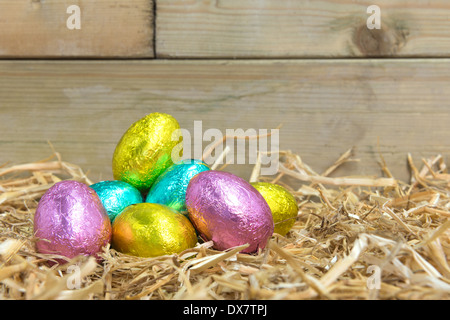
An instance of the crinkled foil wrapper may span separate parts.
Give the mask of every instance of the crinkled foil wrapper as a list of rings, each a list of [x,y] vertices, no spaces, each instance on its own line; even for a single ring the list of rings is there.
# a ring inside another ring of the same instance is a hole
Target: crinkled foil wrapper
[[[127,183],[123,181],[115,180],[108,181],[102,181],[91,185],[90,187],[96,192],[105,208],[112,223],[115,219],[127,206],[143,202],[143,198],[141,194],[138,189]]]
[[[110,241],[112,232],[110,220],[98,196],[93,189],[80,182],[67,180],[59,182],[50,188],[42,197],[39,203],[34,216],[34,228],[35,236],[40,239],[36,244],[37,251],[43,253],[59,254],[68,258],[72,258],[78,255],[92,255],[98,258],[97,253],[101,252],[103,246],[107,245]]]
[[[152,186],[146,198],[146,202],[163,204],[183,213],[186,213],[186,190],[191,179],[197,174],[204,171],[211,170],[203,161],[194,159],[187,159],[176,163],[167,169],[163,174],[158,177]]]
[[[293,226],[298,213],[298,207],[295,199],[293,195],[283,187],[279,185],[265,182],[259,182],[255,183],[251,183],[262,195],[270,207],[275,225],[274,232],[284,236],[286,235]]]
[[[146,203],[141,203],[127,207],[114,221],[113,226],[112,247],[120,252],[136,256],[145,257],[154,257],[158,256],[178,253],[186,249],[194,247],[197,242],[197,236],[193,226],[187,217],[169,207],[160,204]]]
[[[156,178],[175,162],[179,161],[182,155],[182,138],[176,141],[172,141],[172,136],[179,127],[178,121],[168,114],[160,113],[152,113],[134,123],[124,134],[115,149],[112,166],[114,179],[124,181],[135,187],[142,192],[148,191]],[[172,159],[172,149],[178,145],[180,146],[180,152],[174,154],[175,159]]]
[[[189,184],[186,195],[186,204],[190,219],[201,236],[204,240],[212,240],[216,249],[223,250],[248,243],[249,247],[241,251],[245,253],[253,253],[265,247],[268,240],[273,234],[274,226],[272,215],[268,205],[260,193],[245,180],[230,173],[212,170],[200,173],[193,178]]]

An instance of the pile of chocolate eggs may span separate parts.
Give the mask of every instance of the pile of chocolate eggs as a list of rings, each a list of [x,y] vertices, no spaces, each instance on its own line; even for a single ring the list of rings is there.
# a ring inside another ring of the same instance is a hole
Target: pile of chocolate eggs
[[[228,172],[212,170],[203,161],[194,159],[182,160],[182,137],[176,135],[179,124],[172,116],[162,113],[152,113],[137,121],[126,131],[117,145],[113,156],[112,169],[115,180],[102,181],[89,186],[80,182],[69,180],[58,182],[45,193],[39,202],[34,218],[34,231],[37,238],[36,247],[39,252],[55,254],[70,258],[80,255],[91,255],[97,257],[105,245],[111,242],[111,247],[122,253],[143,257],[151,257],[179,253],[196,245],[199,239],[213,242],[213,247],[218,250],[225,250],[239,245],[248,244],[242,253],[255,253],[264,248],[274,232],[284,235],[293,227],[298,210],[296,200],[284,187],[269,183],[250,183],[239,177]]]

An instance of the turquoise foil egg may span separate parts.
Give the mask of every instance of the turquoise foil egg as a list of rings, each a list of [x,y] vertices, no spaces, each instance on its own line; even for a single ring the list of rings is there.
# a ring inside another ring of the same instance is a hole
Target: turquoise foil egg
[[[91,185],[90,187],[96,192],[100,199],[103,205],[106,210],[112,224],[115,219],[124,209],[130,205],[144,202],[143,201],[143,198],[139,190],[131,185],[125,182],[117,180],[110,180],[106,181],[102,181]]]
[[[162,204],[166,205],[182,213],[186,213],[186,199],[185,201],[187,187],[191,179],[196,175],[201,172],[210,170],[206,163],[200,160],[192,159],[185,159],[174,164],[160,175],[152,186],[146,198],[146,202]]]

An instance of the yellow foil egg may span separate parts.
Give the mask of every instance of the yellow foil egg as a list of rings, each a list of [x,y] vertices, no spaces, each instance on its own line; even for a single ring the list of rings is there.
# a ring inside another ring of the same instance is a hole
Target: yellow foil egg
[[[177,120],[170,115],[162,113],[152,113],[132,124],[124,134],[116,147],[114,152],[112,166],[114,179],[123,181],[128,183],[141,191],[147,191],[159,175],[174,163],[178,161],[182,155],[182,148],[172,154],[172,150],[178,145],[182,145],[181,138],[173,141],[172,135],[180,128]]]
[[[126,207],[119,216],[114,221],[112,228],[112,247],[120,252],[141,257],[153,257],[172,254],[179,253],[186,249],[194,247],[197,242],[197,237],[195,229],[187,217],[171,208],[161,204],[147,203],[140,203]]]
[[[251,183],[260,193],[266,201],[270,208],[271,209],[275,227],[273,232],[285,236],[293,226],[298,213],[298,207],[295,199],[292,194],[283,187],[279,185],[265,182],[257,182],[255,183]]]

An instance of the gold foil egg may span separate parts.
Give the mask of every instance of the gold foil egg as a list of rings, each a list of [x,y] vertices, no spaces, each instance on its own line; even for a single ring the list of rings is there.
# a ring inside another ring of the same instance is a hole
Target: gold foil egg
[[[162,113],[152,113],[132,124],[124,134],[117,145],[113,156],[112,167],[114,179],[123,181],[130,184],[142,192],[148,190],[159,175],[174,163],[178,161],[182,155],[182,150],[180,147],[180,152],[172,154],[172,150],[178,145],[182,145],[182,138],[173,140],[173,136],[180,127],[176,119],[170,115]]]
[[[194,247],[197,242],[197,237],[195,229],[187,217],[173,209],[162,204],[146,203],[139,203],[127,207],[122,212],[114,221],[112,228],[112,247],[120,252],[141,257],[153,257],[178,253],[186,249]]]
[[[298,213],[298,207],[295,199],[292,194],[283,187],[279,185],[265,182],[258,182],[254,183],[251,183],[261,194],[271,209],[275,227],[274,232],[284,236],[286,235],[293,226]]]

